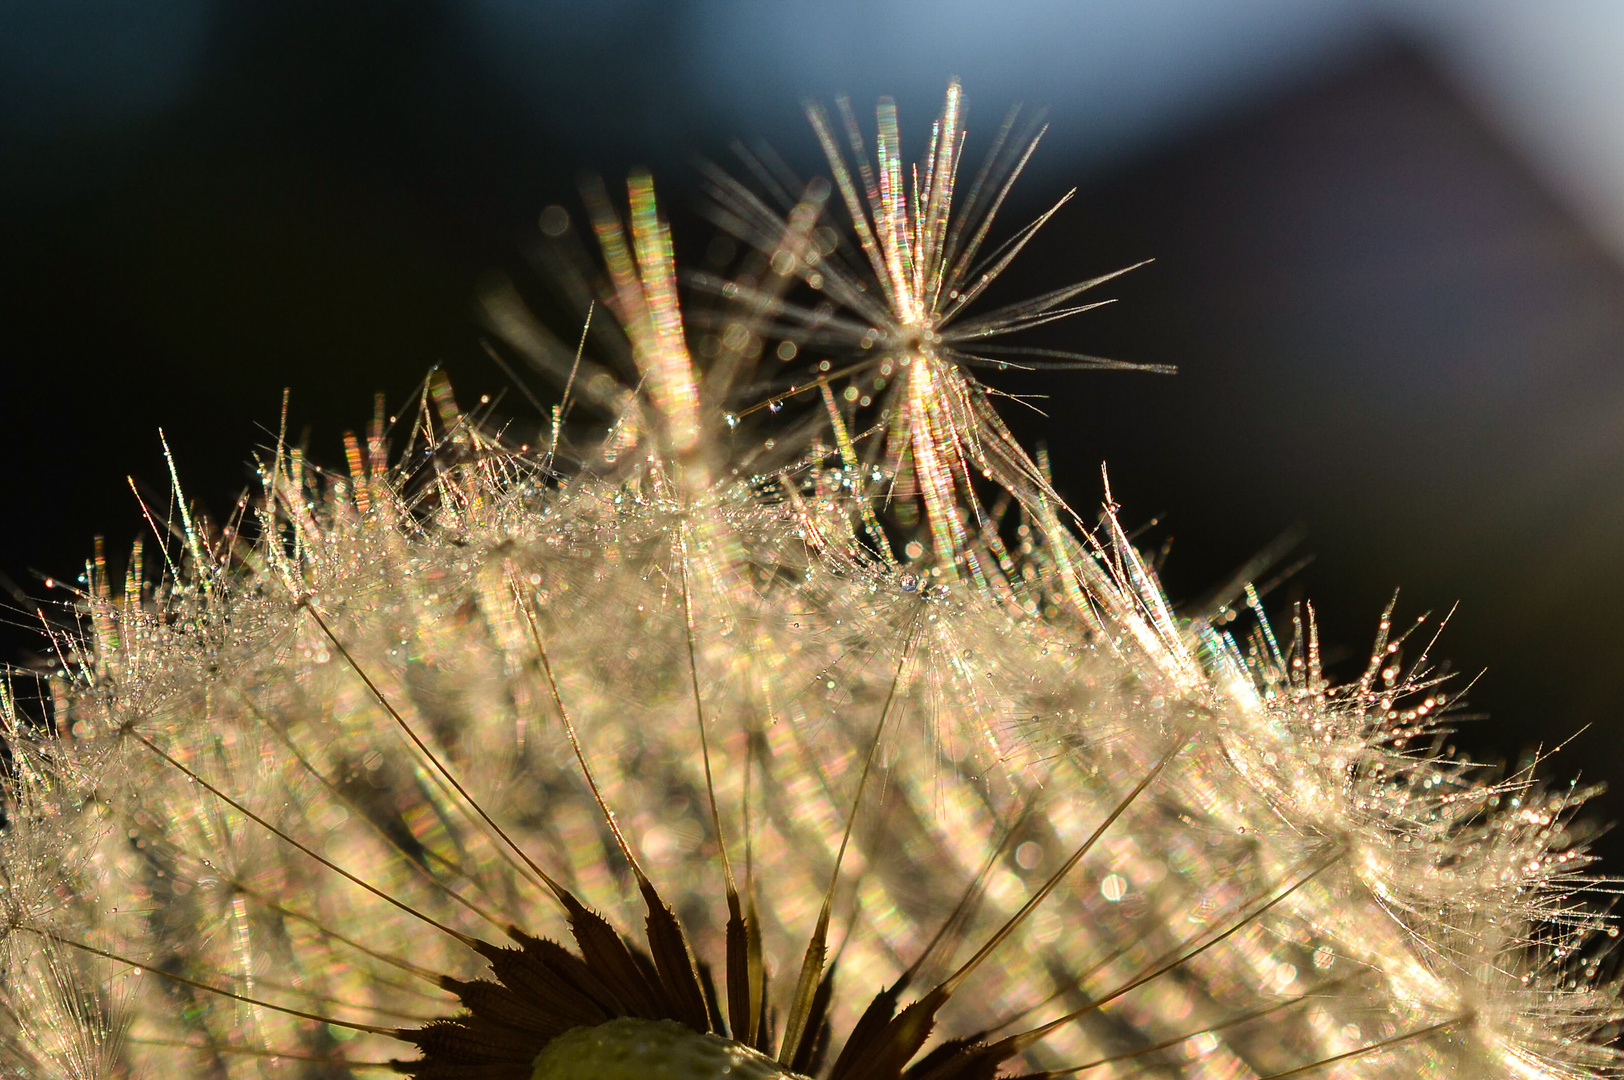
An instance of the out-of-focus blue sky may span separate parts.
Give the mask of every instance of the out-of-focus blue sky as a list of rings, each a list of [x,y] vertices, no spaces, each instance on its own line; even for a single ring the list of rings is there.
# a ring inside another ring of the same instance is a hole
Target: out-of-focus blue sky
[[[186,92],[207,43],[210,0],[6,0],[0,3],[0,130],[43,137],[59,124],[116,124],[169,108]]]
[[[800,97],[847,92],[860,102],[888,92],[926,116],[940,95],[943,71],[961,74],[981,102],[1032,100],[1052,104],[1052,139],[1074,165],[1108,165],[1305,78],[1395,29],[1426,46],[1568,204],[1620,254],[1624,247],[1624,4],[1603,0],[1134,0],[843,0],[789,4],[734,0],[602,0],[589,4],[548,0],[467,0],[455,6],[464,32],[479,41],[518,97],[560,121],[594,125],[577,136],[652,153],[684,147],[694,126],[737,132],[780,130],[795,122]],[[116,127],[161,113],[186,95],[205,60],[220,7],[208,0],[3,0],[0,4],[0,135],[48,141],[59,130]],[[613,77],[612,128],[591,104]],[[602,60],[619,52],[628,64],[609,75]]]

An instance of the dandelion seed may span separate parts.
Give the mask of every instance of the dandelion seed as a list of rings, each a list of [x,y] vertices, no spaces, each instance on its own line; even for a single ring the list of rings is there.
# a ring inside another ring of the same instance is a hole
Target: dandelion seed
[[[926,159],[905,179],[896,107],[886,98],[879,103],[873,158],[847,101],[839,102],[845,137],[857,165],[855,178],[833,125],[820,106],[809,111],[855,239],[855,248],[796,224],[819,210],[829,193],[826,183],[815,180],[786,219],[740,182],[714,169],[709,174],[721,224],[768,255],[779,278],[797,276],[826,299],[811,308],[782,297],[776,288],[698,275],[698,283],[754,299],[760,335],[785,334],[790,354],[806,343],[844,351],[849,358],[830,376],[852,379],[841,395],[846,402],[881,401],[886,415],[885,470],[891,477],[911,476],[911,483],[891,485],[884,496],[921,502],[934,552],[949,566],[963,561],[979,583],[986,583],[964,519],[985,522],[974,479],[985,475],[1029,505],[1054,497],[1046,479],[1010,433],[971,371],[978,367],[1076,367],[1163,370],[1074,352],[995,344],[995,340],[1090,311],[1100,304],[1072,301],[1127,270],[1109,273],[979,315],[972,307],[1070,195],[983,257],[996,216],[1044,131],[1040,117],[1023,122],[1017,109],[1004,121],[967,191],[959,193],[959,172],[966,141],[963,94],[955,80],[933,129]],[[763,403],[774,410],[801,390],[793,388]],[[994,357],[1003,354],[1032,357],[1022,364]]]
[[[765,257],[711,314],[717,351],[691,348],[667,235],[646,177],[631,182],[629,228],[606,193],[590,199],[624,356],[574,355],[568,391],[608,415],[600,449],[561,478],[562,401],[542,455],[506,445],[431,377],[392,457],[381,406],[365,439],[347,438],[344,475],[326,475],[281,443],[260,464],[263,496],[249,514],[216,527],[175,488],[176,522],[152,513],[158,559],[115,588],[98,556],[71,595],[80,628],[52,639],[62,658],[48,717],[30,719],[0,692],[6,767],[0,1066],[19,1076],[338,1077],[386,1069],[427,1080],[715,1077],[948,1080],[1010,1076],[1594,1077],[1617,1074],[1618,986],[1600,977],[1606,922],[1574,815],[1586,791],[1542,788],[1528,769],[1501,778],[1428,751],[1460,690],[1441,687],[1427,643],[1386,616],[1367,671],[1346,687],[1326,680],[1311,608],[1280,634],[1244,582],[1203,621],[1178,618],[1122,528],[1108,487],[1099,530],[1083,534],[967,374],[984,338],[1076,312],[1084,283],[981,317],[966,310],[1032,233],[1029,226],[978,266],[997,208],[1033,141],[1007,127],[957,215],[950,208],[965,131],[953,86],[918,181],[904,188],[894,112],[882,104],[875,161],[854,140],[861,194],[823,118],[815,119],[866,271],[854,273],[822,212],[827,183],[780,214],[725,180],[736,227]],[[809,422],[738,404],[755,384],[749,352],[775,327],[798,335],[785,363],[837,344],[862,357],[802,383],[825,407]],[[1019,512],[1018,546],[982,523],[976,475]],[[856,379],[881,412],[869,430],[838,380]],[[831,299],[827,310],[786,301],[792,279]],[[541,227],[564,235],[569,215],[549,207]],[[870,484],[897,497],[882,519]]]

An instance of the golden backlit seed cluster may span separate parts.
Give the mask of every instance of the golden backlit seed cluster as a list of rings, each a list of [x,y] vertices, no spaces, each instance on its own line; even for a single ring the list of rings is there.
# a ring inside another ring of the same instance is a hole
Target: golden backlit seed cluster
[[[1367,669],[1340,686],[1323,674],[1311,609],[1266,615],[1249,585],[1209,620],[1172,610],[1111,505],[1080,518],[1002,424],[975,369],[1010,362],[1105,363],[988,341],[1076,313],[1095,278],[995,312],[975,301],[1048,215],[1006,237],[992,219],[1038,136],[1013,117],[961,178],[964,101],[953,85],[918,169],[905,171],[894,108],[882,103],[872,148],[854,117],[813,114],[832,177],[801,182],[752,159],[758,186],[711,173],[718,222],[753,252],[735,267],[695,274],[689,311],[649,180],[633,177],[626,221],[605,193],[587,200],[602,272],[576,285],[583,348],[559,343],[504,292],[490,303],[499,349],[559,369],[562,395],[537,445],[517,445],[432,377],[413,415],[377,416],[339,471],[323,471],[280,441],[259,463],[263,494],[241,519],[212,523],[183,498],[117,582],[97,555],[74,599],[75,630],[54,632],[48,711],[30,714],[15,678],[0,693],[7,826],[0,840],[0,1075],[59,1080],[364,1076],[395,1071],[445,1080],[565,1075],[585,1053],[626,1058],[621,1032],[657,1033],[677,1058],[824,1077],[1577,1078],[1620,1075],[1618,986],[1603,972],[1611,935],[1573,816],[1584,791],[1482,772],[1435,750],[1457,688],[1434,677],[1431,625],[1384,617]],[[593,975],[591,930],[597,917],[624,940],[625,979]],[[895,986],[884,1039],[864,1021]]]

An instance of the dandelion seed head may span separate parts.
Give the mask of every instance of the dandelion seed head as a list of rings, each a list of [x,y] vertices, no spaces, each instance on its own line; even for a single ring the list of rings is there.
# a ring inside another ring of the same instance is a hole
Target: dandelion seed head
[[[1033,229],[983,257],[994,213],[1036,138],[1010,121],[955,212],[965,106],[953,85],[916,181],[905,183],[894,108],[881,103],[872,158],[842,105],[856,176],[823,115],[813,115],[833,176],[779,202],[713,172],[725,225],[763,256],[751,280],[695,279],[718,303],[682,308],[670,241],[646,176],[629,183],[626,216],[605,192],[587,198],[606,277],[580,313],[611,345],[562,346],[512,301],[490,305],[501,340],[556,369],[565,389],[542,452],[513,445],[432,375],[414,413],[378,414],[331,473],[280,442],[259,461],[261,497],[218,525],[177,491],[120,587],[95,559],[74,599],[48,722],[30,721],[0,694],[8,765],[0,1029],[4,1067],[25,1076],[343,1077],[383,1068],[426,1079],[685,1075],[943,1080],[1004,1075],[1583,1077],[1617,1075],[1618,986],[1604,973],[1608,923],[1584,850],[1583,788],[1546,788],[1531,769],[1496,775],[1437,750],[1457,692],[1434,667],[1433,644],[1386,612],[1368,670],[1346,685],[1326,677],[1311,608],[1276,624],[1249,586],[1204,620],[1176,613],[1125,532],[1108,486],[1096,527],[1084,527],[1009,433],[971,375],[973,342],[1071,314],[1091,280],[979,317],[969,308]],[[767,343],[770,365],[845,354],[787,391],[757,377]],[[593,441],[568,416],[575,399],[600,418]],[[809,416],[771,408],[803,393],[819,403]],[[541,228],[564,236],[569,217],[549,207]],[[828,223],[836,192],[852,237]]]

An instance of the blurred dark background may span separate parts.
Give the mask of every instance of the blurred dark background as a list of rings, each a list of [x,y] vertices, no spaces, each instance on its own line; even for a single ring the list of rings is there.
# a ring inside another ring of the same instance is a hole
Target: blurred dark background
[[[730,163],[729,138],[765,136],[803,171],[818,167],[800,98],[895,93],[916,156],[950,74],[963,76],[970,100],[972,159],[1014,100],[1047,106],[1053,125],[1004,220],[1013,229],[1074,184],[1081,191],[1014,272],[1009,292],[1030,292],[1153,256],[1157,261],[1111,287],[1120,303],[1069,325],[1053,342],[1124,359],[1180,365],[1179,376],[1070,373],[1000,383],[1049,396],[1049,417],[1013,416],[1024,438],[1049,444],[1062,489],[1083,509],[1097,505],[1102,459],[1130,524],[1159,518],[1154,537],[1173,539],[1165,577],[1176,599],[1195,599],[1281,535],[1301,525],[1310,562],[1270,599],[1313,597],[1344,676],[1355,675],[1384,603],[1401,586],[1400,621],[1461,605],[1440,649],[1475,686],[1460,744],[1485,761],[1508,761],[1576,735],[1550,772],[1624,783],[1624,725],[1615,690],[1624,661],[1624,183],[1624,16],[1609,4],[1346,0],[1017,0],[993,5],[895,0],[794,5],[607,0],[591,5],[516,0],[398,3],[282,0],[38,0],[0,4],[0,574],[10,595],[0,659],[23,664],[38,641],[26,624],[49,576],[72,581],[99,533],[117,559],[143,527],[125,475],[161,497],[168,484],[158,433],[163,428],[192,497],[224,511],[250,482],[249,456],[274,436],[283,388],[317,458],[338,464],[340,433],[365,423],[375,390],[399,407],[433,364],[444,365],[464,401],[513,389],[480,348],[473,301],[488,273],[521,268],[543,206],[576,206],[577,171],[651,166],[674,213],[680,255],[702,252],[711,232],[693,214],[696,157]],[[509,392],[500,408],[529,416],[522,395]]]

